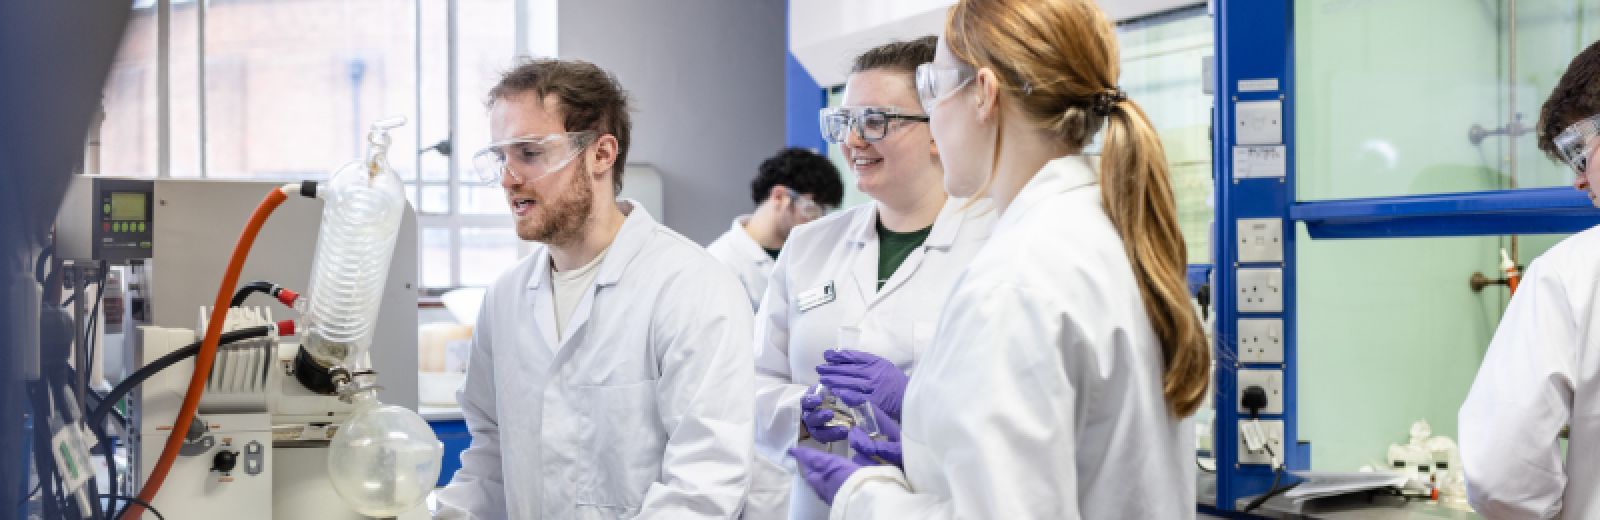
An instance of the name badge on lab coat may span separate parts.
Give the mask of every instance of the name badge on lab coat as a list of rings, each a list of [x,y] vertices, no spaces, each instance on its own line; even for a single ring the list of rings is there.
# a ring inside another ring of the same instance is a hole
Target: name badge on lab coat
[[[798,295],[795,300],[795,304],[801,313],[803,313],[826,304],[832,302],[836,299],[835,285],[831,280],[827,284],[804,292]]]

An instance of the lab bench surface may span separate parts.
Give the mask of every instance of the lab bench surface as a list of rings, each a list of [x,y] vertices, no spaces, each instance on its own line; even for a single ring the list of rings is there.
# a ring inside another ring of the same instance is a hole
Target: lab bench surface
[[[1465,508],[1435,501],[1407,500],[1398,497],[1383,495],[1353,494],[1344,496],[1319,499],[1297,504],[1292,500],[1279,496],[1268,500],[1250,514],[1258,517],[1278,519],[1358,520],[1466,520],[1481,519],[1480,515]],[[1215,506],[1214,474],[1202,472],[1198,477],[1197,488],[1197,499],[1202,505]],[[1241,509],[1256,497],[1241,498],[1236,505]]]

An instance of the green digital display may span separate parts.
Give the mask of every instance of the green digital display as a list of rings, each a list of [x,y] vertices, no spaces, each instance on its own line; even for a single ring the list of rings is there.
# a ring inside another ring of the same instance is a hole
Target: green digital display
[[[111,200],[111,208],[110,215],[112,220],[122,221],[127,220],[141,221],[146,219],[146,194],[138,192],[114,193],[110,194]]]

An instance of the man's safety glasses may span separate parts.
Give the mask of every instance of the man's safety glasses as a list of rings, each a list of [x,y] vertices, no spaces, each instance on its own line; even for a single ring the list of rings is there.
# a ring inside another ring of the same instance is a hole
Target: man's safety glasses
[[[518,182],[531,182],[564,168],[581,152],[599,136],[597,131],[582,131],[540,135],[533,135],[511,138],[492,143],[472,156],[472,175],[479,181],[486,184],[498,183],[502,177],[508,175]]]

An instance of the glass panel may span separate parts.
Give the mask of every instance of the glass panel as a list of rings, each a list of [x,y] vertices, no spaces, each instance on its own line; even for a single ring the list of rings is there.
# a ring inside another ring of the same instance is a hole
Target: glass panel
[[[513,229],[508,227],[484,228],[463,227],[461,231],[461,286],[485,286],[491,283],[504,271],[512,266],[521,256],[519,249],[520,240]]]
[[[1572,59],[1589,44],[1600,38],[1600,3],[1593,0],[1516,0],[1516,38],[1513,58],[1516,82],[1514,105],[1525,133],[1515,139],[1516,146],[1508,160],[1514,162],[1517,186],[1526,187],[1570,184],[1573,180],[1571,169],[1550,160],[1537,147],[1536,128],[1540,110]]]
[[[509,215],[509,208],[507,204],[505,191],[498,187],[464,186],[459,190],[460,199],[459,211],[463,214]]]
[[[1187,248],[1188,264],[1208,264],[1213,260],[1209,244],[1214,209],[1210,130],[1212,97],[1204,92],[1202,59],[1213,54],[1213,25],[1204,8],[1195,8],[1119,26],[1121,69],[1120,83],[1129,96],[1141,106],[1159,132],[1169,166],[1172,187]]]
[[[207,135],[209,176],[294,179],[323,179],[341,165],[361,157],[365,147],[364,136],[371,122],[391,116],[405,116],[410,123],[391,134],[390,163],[403,178],[411,178],[416,169],[415,96],[414,2],[366,0],[303,0],[292,2],[211,1],[206,14],[207,106]]]
[[[449,228],[428,227],[423,229],[420,243],[421,251],[421,257],[418,264],[421,271],[420,278],[423,286],[429,288],[445,288],[454,285],[451,279],[452,265],[452,246]]]
[[[101,126],[100,171],[108,175],[150,177],[155,176],[157,167],[156,12],[153,2],[136,0],[121,46],[110,71],[102,100],[106,117]]]
[[[1297,290],[1300,438],[1311,442],[1313,470],[1352,471],[1364,465],[1383,464],[1389,444],[1403,442],[1412,421],[1426,418],[1435,434],[1458,439],[1457,414],[1506,306],[1507,292],[1504,286],[1490,286],[1475,294],[1467,282],[1474,272],[1498,279],[1498,249],[1511,246],[1507,237],[1475,237],[1379,240],[1311,240],[1302,230],[1296,243],[1299,262]],[[1531,260],[1564,236],[1517,236],[1520,257]]]
[[[1297,187],[1300,200],[1386,196],[1560,185],[1568,183],[1572,177],[1538,153],[1532,131],[1540,106],[1571,57],[1599,35],[1596,18],[1577,15],[1585,9],[1579,0],[1523,0],[1516,2],[1516,50],[1508,37],[1511,3],[1422,0],[1402,2],[1351,2],[1340,0],[1295,0]]]

